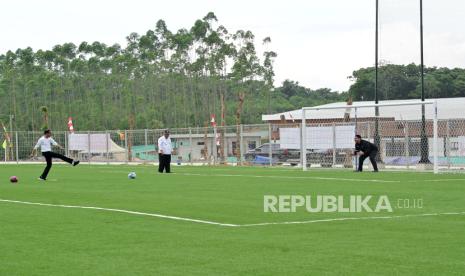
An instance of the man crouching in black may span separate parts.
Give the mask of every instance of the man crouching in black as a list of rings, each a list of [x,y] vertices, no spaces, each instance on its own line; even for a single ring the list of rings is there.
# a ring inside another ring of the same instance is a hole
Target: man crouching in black
[[[377,162],[376,161],[376,157],[378,153],[378,147],[374,144],[362,139],[360,135],[356,135],[354,141],[355,139],[355,150],[354,155],[358,155],[359,157],[358,167],[357,172],[362,172],[363,170],[363,165],[364,161],[368,156],[369,158],[374,170],[374,172],[378,172]]]

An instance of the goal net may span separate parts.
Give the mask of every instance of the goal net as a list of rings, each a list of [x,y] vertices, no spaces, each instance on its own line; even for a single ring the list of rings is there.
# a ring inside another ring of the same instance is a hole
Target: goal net
[[[379,150],[376,158],[381,169],[422,170],[438,172],[462,171],[465,167],[465,118],[460,118],[460,111],[454,116],[454,110],[450,109],[444,101],[440,106],[437,100],[428,100],[423,102],[418,100],[399,100],[395,101],[385,101],[378,104],[371,102],[359,102],[351,105],[339,103],[301,109],[302,122],[300,128],[288,129],[284,128],[280,129],[281,147],[292,148],[300,146],[301,158],[300,162],[303,169],[327,167],[336,168],[356,168],[358,159],[354,155],[354,135],[359,134],[364,139],[376,145]],[[371,170],[371,165],[368,159],[364,162],[364,169]]]

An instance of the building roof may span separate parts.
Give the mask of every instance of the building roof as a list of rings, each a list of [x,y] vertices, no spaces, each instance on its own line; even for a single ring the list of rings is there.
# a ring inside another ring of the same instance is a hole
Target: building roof
[[[433,100],[437,100],[438,108],[438,119],[465,119],[465,97],[459,98],[450,98],[428,99],[429,101]],[[341,109],[306,110],[306,120],[316,119],[343,119],[346,111],[350,113],[350,118],[355,118],[355,108],[347,109],[347,102],[336,102],[315,107],[319,108],[336,107],[341,107]],[[396,120],[421,120],[421,105],[405,106],[381,106],[379,109],[380,117],[387,118],[393,118]],[[296,120],[301,121],[302,110],[298,109],[281,113],[266,115],[262,115],[262,121],[280,121],[283,115],[286,120]],[[375,117],[375,108],[371,107],[363,107],[373,105],[374,101],[361,101],[359,102],[353,102],[352,106],[357,107],[357,118],[371,118]],[[392,104],[412,102],[418,102],[418,98],[413,100],[398,100],[380,101],[379,104]],[[425,114],[427,119],[433,119],[433,105],[426,105],[426,110]]]

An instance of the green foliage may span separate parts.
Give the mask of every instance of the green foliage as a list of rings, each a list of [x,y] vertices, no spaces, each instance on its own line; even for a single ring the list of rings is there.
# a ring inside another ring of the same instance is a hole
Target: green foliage
[[[34,50],[29,47],[0,54],[0,109],[3,113],[15,115],[17,129],[36,130],[44,128],[66,129],[67,118],[72,115],[77,130],[128,129],[130,115],[135,119],[135,128],[145,128],[203,126],[209,121],[210,114],[220,114],[221,94],[225,96],[226,124],[235,124],[235,115],[239,93],[245,93],[245,99],[242,115],[242,123],[259,123],[262,114],[278,112],[337,101],[346,101],[350,93],[354,100],[374,100],[374,67],[357,69],[350,77],[354,82],[347,93],[337,93],[325,88],[312,90],[287,79],[280,88],[274,85],[274,61],[278,55],[270,48],[271,38],[267,37],[257,42],[255,35],[249,30],[239,30],[231,31],[219,23],[218,18],[211,12],[204,17],[195,21],[192,27],[171,31],[164,20],[157,21],[155,28],[142,34],[132,33],[127,36],[127,46],[123,48],[117,44],[109,45],[99,42],[66,43],[54,46],[51,50]],[[405,65],[383,64],[379,71],[379,100],[419,98],[421,93],[420,80],[420,66],[413,64]],[[456,97],[465,97],[465,68],[425,68],[425,92],[427,98]],[[257,43],[263,43],[263,52],[261,56],[257,53]]]
[[[420,72],[421,67],[414,64],[404,65],[385,64],[379,68],[379,72],[378,95],[380,100],[407,99],[420,98],[421,93]],[[459,97],[465,97],[465,69],[457,68],[453,69],[432,67],[430,68],[425,68],[425,97],[430,98]],[[374,100],[375,69],[372,67],[360,69],[354,72],[351,78],[356,81],[350,88],[349,92],[353,96],[354,100]]]
[[[32,130],[47,128],[66,129],[67,117],[73,117],[76,130],[128,129],[131,115],[135,120],[134,128],[149,128],[202,126],[209,121],[210,114],[220,114],[220,95],[225,94],[226,114],[226,124],[235,124],[235,112],[239,93],[246,93],[242,117],[242,123],[259,123],[263,113],[282,111],[316,103],[331,101],[339,97],[338,93],[331,93],[327,90],[312,91],[292,82],[284,82],[285,88],[272,91],[274,74],[273,61],[278,55],[268,48],[271,41],[267,36],[263,41],[267,48],[263,54],[263,61],[257,56],[255,37],[251,31],[245,30],[229,31],[225,26],[219,25],[217,17],[211,11],[204,18],[197,20],[191,28],[171,32],[163,20],[158,21],[154,30],[149,30],[144,34],[131,33],[127,37],[127,46],[123,48],[117,44],[109,46],[100,42],[66,43],[54,46],[51,50],[39,50],[35,52],[30,48],[9,51],[0,57],[0,110],[15,115],[17,129]],[[295,94],[292,98],[282,94],[283,89],[288,93]]]

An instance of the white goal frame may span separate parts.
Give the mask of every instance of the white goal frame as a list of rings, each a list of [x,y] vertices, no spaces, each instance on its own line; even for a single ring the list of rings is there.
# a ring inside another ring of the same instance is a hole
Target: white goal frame
[[[303,107],[301,110],[301,135],[300,139],[301,143],[301,160],[302,170],[307,172],[307,159],[306,155],[307,151],[307,139],[306,135],[307,131],[307,124],[306,111],[315,110],[321,110],[340,109],[342,110],[353,109],[356,117],[357,117],[357,110],[367,108],[385,107],[402,106],[419,106],[433,105],[433,170],[435,174],[439,174],[438,157],[438,117],[437,100],[427,100],[423,101],[420,100],[416,101],[411,101],[403,103],[384,103],[361,105],[330,106],[326,107]]]

